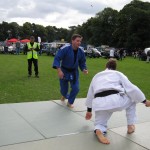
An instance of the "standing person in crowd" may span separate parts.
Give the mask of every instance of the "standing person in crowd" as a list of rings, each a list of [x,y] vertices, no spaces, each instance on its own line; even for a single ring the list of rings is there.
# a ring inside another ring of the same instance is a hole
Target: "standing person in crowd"
[[[40,45],[39,55],[41,56],[42,54],[42,50],[43,46],[42,43],[39,43]]]
[[[34,65],[35,76],[36,78],[40,78],[39,77],[38,73],[39,75],[38,66],[38,56],[37,52],[40,50],[40,46],[36,41],[35,43],[35,39],[34,36],[31,36],[30,38],[30,42],[27,43],[25,47],[25,51],[27,52],[28,68],[28,77],[31,77],[32,73],[32,61]]]
[[[127,133],[130,134],[134,132],[135,131],[136,113],[136,104],[141,102],[145,104],[145,106],[150,107],[150,101],[146,100],[145,96],[141,90],[136,86],[130,82],[126,76],[122,73],[118,71],[116,71],[117,63],[116,65],[116,60],[112,59],[110,59],[106,65],[106,70],[100,72],[94,76],[90,85],[89,90],[87,96],[86,104],[87,108],[87,112],[85,117],[87,120],[91,119],[92,115],[92,108],[95,112],[95,132],[97,136],[99,141],[104,144],[108,144],[111,142],[104,136],[107,132],[107,123],[113,112],[120,111],[125,109],[126,111],[127,123]]]
[[[119,51],[120,60],[124,59],[123,58],[123,55],[124,51],[125,50],[121,49]]]
[[[136,59],[138,55],[138,53],[136,49],[133,50],[133,55],[134,59]]]
[[[4,54],[7,54],[8,52],[8,47],[7,38],[4,42]]]
[[[144,50],[144,54],[145,52],[147,59],[146,57],[146,62],[149,63],[150,59],[150,48],[145,48]]]
[[[142,50],[140,48],[138,51],[138,57],[140,61],[142,58]]]
[[[16,54],[19,55],[20,53],[20,48],[21,44],[20,41],[17,41],[16,44]]]
[[[114,58],[115,57],[115,53],[114,49],[110,49],[110,58]]]
[[[150,50],[148,50],[147,53],[147,60],[146,60],[148,64],[150,60]]]
[[[60,81],[60,91],[62,95],[61,100],[62,101],[64,101],[66,97],[68,100],[67,106],[71,108],[73,108],[73,104],[77,95],[79,91],[79,73],[78,68],[79,66],[81,70],[84,74],[88,74],[88,71],[86,65],[86,60],[84,52],[79,46],[80,46],[82,38],[82,36],[78,34],[74,34],[71,39],[71,44],[69,45],[64,46],[59,49],[54,59],[53,66],[54,69],[57,69],[58,76]],[[69,88],[69,84],[70,82],[71,90],[69,94],[68,92]]]

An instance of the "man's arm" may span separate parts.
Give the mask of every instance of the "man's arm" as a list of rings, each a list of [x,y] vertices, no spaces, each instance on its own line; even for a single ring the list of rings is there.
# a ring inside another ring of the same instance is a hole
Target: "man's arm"
[[[64,74],[61,69],[62,68],[57,68],[58,77],[61,79],[63,79],[64,75]]]
[[[86,64],[86,60],[85,55],[83,51],[81,51],[81,55],[82,55],[80,60],[79,63],[80,70],[85,74],[88,74],[88,72]]]
[[[126,76],[124,74],[120,73],[120,78],[121,76],[120,80],[121,78],[120,82],[121,82],[123,87],[125,90],[126,94],[130,97],[132,101],[136,103],[143,102],[145,99],[146,101],[146,98],[144,94],[137,86],[130,82]]]
[[[40,51],[40,45],[41,44],[37,43],[37,47],[33,50],[37,51]]]
[[[55,69],[60,68],[62,66],[60,64],[63,59],[64,55],[65,55],[65,53],[63,49],[62,49],[58,50],[58,51],[54,58],[53,65],[52,67]]]

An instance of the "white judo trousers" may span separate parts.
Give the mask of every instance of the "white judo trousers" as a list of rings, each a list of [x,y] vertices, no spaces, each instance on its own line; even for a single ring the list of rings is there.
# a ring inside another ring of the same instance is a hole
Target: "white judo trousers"
[[[99,73],[94,76],[91,82],[88,92],[87,96],[86,105],[88,108],[92,108],[95,113],[95,129],[98,129],[104,132],[107,130],[107,123],[113,112],[119,111],[126,110],[127,124],[130,125],[135,124],[137,119],[136,118],[136,104],[141,102],[145,100],[146,99],[144,94],[143,93],[138,87],[131,83],[125,75],[118,71],[105,69],[106,70]],[[107,90],[114,90],[119,92],[118,94],[114,94],[102,97],[96,97],[95,99],[95,94],[105,91],[109,91]]]
[[[136,114],[136,103],[131,101],[126,95],[122,96],[119,94],[115,94],[105,97],[105,99],[108,99],[111,100],[113,96],[114,97],[119,97],[118,100],[120,100],[120,107],[114,108],[115,109],[103,110],[95,111],[95,120],[94,124],[95,126],[95,130],[98,129],[102,131],[102,132],[106,132],[107,130],[107,125],[108,121],[112,115],[113,113],[114,112],[119,111],[126,110],[127,125],[131,125],[136,123],[137,119]],[[97,98],[100,102],[102,98],[98,98],[100,97],[96,98],[96,100]]]

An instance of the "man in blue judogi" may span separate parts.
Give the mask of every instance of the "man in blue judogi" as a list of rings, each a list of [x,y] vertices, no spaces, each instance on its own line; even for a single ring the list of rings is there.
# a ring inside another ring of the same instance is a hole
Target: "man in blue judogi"
[[[86,60],[84,52],[79,46],[80,46],[82,38],[82,36],[78,34],[74,34],[71,39],[71,44],[66,46],[61,47],[56,55],[54,59],[53,66],[53,68],[57,69],[58,74],[60,81],[60,91],[62,95],[62,96],[61,100],[64,101],[66,97],[66,99],[68,99],[67,107],[73,108],[73,104],[76,97],[79,91],[79,75],[78,66],[84,74],[88,74],[88,71],[86,65]],[[69,88],[69,84],[70,82],[71,90],[69,94],[68,92]]]

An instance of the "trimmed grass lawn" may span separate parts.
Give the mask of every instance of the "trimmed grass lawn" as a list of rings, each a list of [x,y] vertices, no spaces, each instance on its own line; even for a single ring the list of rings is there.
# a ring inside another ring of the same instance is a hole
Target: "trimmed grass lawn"
[[[27,72],[27,62],[26,55],[7,55],[1,54],[0,57],[0,103],[14,103],[19,102],[40,101],[44,101],[49,100],[60,99],[61,96],[59,90],[59,83],[57,73],[55,69],[52,69],[52,65],[54,57],[43,55],[39,57],[39,74],[40,78],[34,78],[34,76],[30,78],[27,77],[28,73]],[[147,99],[150,99],[150,64],[130,57],[126,57],[123,61],[118,61],[118,70],[124,73],[129,79],[133,83],[139,87],[146,95]],[[93,76],[100,71],[104,70],[107,59],[101,58],[87,58],[87,64],[89,72],[89,75],[84,75],[80,71],[80,91],[77,97],[86,97],[89,85]],[[32,73],[34,74],[34,69]]]

